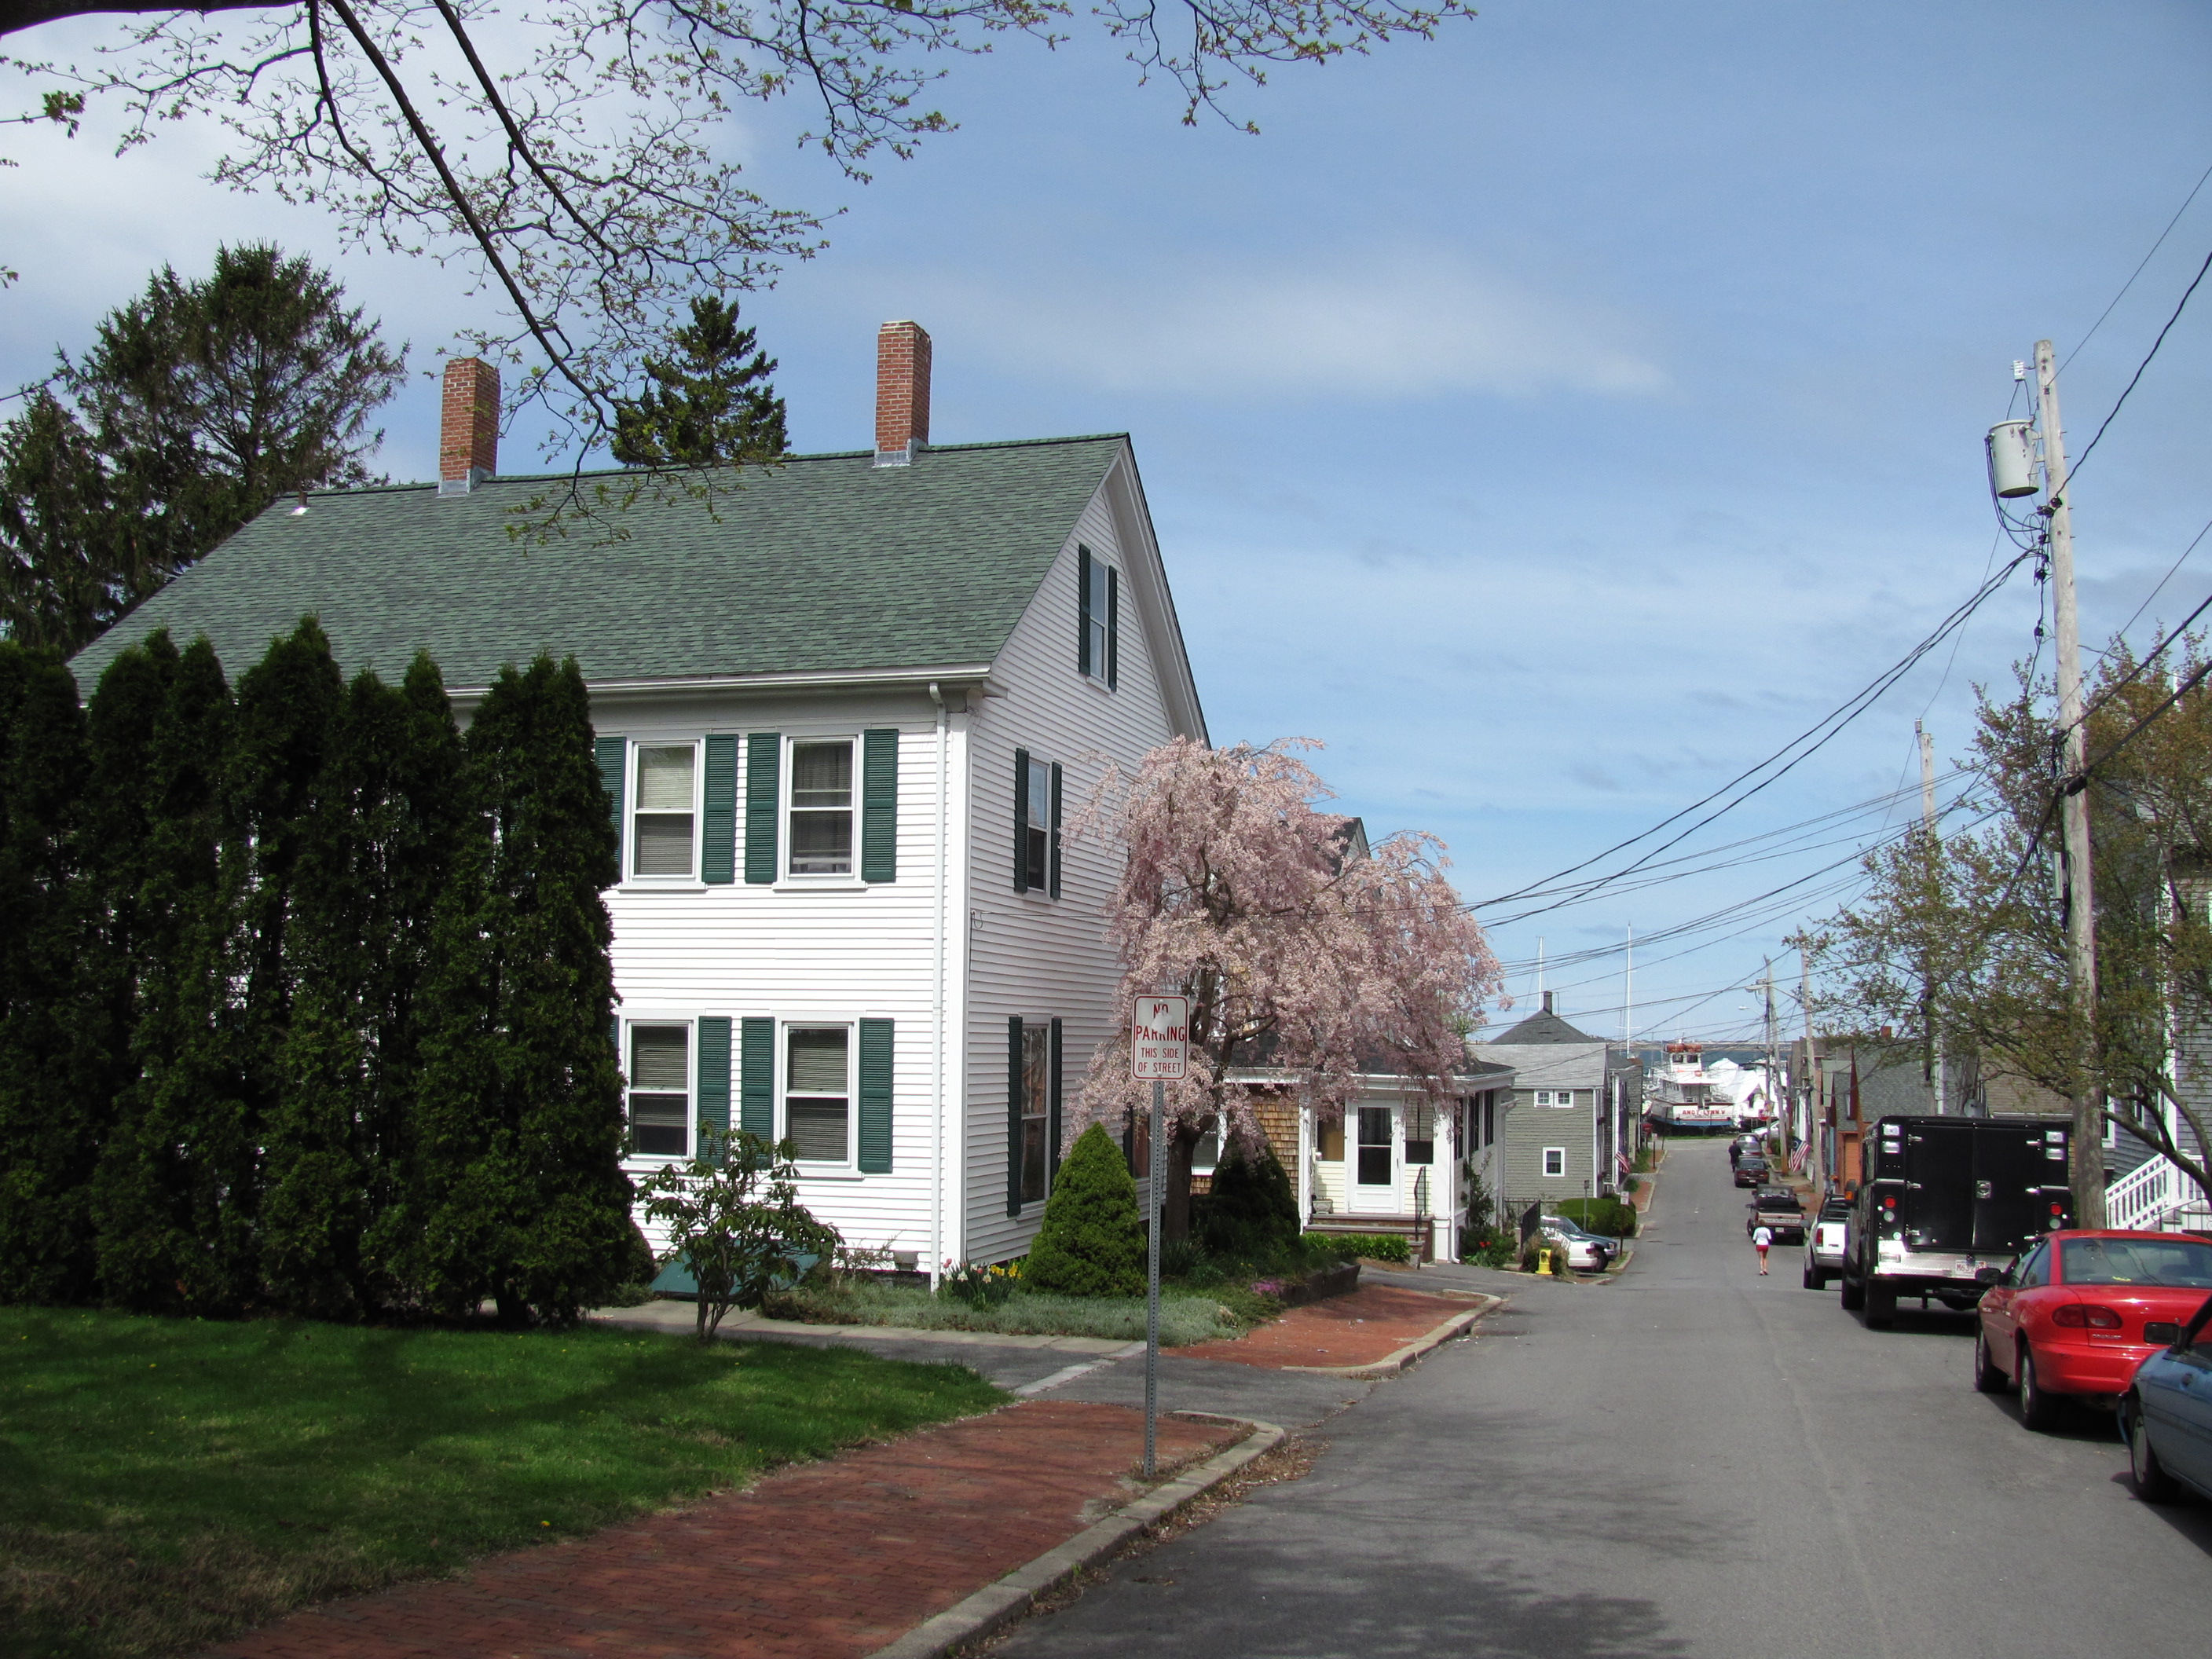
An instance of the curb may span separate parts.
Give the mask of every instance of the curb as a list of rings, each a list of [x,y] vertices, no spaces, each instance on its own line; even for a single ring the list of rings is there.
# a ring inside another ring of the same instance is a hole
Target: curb
[[[1359,1378],[1376,1378],[1399,1374],[1434,1349],[1459,1334],[1503,1303],[1505,1298],[1483,1292],[1463,1292],[1481,1298],[1483,1305],[1460,1313],[1380,1360],[1359,1365],[1337,1367],[1288,1365],[1274,1368],[1284,1371]]]
[[[1287,1431],[1272,1423],[1196,1412],[1175,1413],[1187,1419],[1243,1424],[1252,1431],[1245,1438],[928,1620],[869,1656],[869,1659],[939,1659],[1028,1613],[1035,1601],[1120,1550],[1127,1543],[1283,1442]]]

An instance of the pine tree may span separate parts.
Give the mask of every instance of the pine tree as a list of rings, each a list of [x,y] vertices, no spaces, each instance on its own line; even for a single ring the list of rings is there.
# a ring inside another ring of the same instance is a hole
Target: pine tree
[[[1232,1135],[1203,1200],[1194,1200],[1194,1231],[1207,1252],[1225,1260],[1263,1265],[1297,1239],[1302,1222],[1293,1188],[1271,1147],[1262,1140],[1255,1156],[1248,1152],[1243,1135]]]
[[[226,777],[234,723],[232,698],[217,658],[204,637],[179,654],[160,636],[145,649],[167,672],[167,685],[144,753],[145,830],[130,941],[136,980],[129,1047],[135,1073],[122,1091],[94,1185],[96,1248],[103,1297],[131,1308],[230,1311],[251,1302],[258,1277],[254,1235],[258,1127],[249,1117],[241,1050],[228,991],[238,961],[224,863]]]
[[[1042,1222],[1023,1270],[1024,1285],[1037,1291],[1080,1296],[1124,1297],[1145,1293],[1146,1249],[1132,1177],[1124,1154],[1101,1124],[1094,1121],[1076,1141],[1054,1177]]]
[[[81,1016],[86,889],[77,866],[77,823],[84,772],[85,727],[74,678],[52,658],[0,641],[0,1301],[67,1302],[85,1299],[93,1286],[88,1182],[105,1127],[106,1103],[99,1097],[97,1054],[81,1047],[93,1033]]]
[[[731,465],[775,459],[787,451],[785,404],[768,379],[778,365],[757,348],[756,331],[738,326],[738,307],[714,295],[690,301],[690,323],[671,331],[672,358],[643,360],[649,385],[633,400],[618,400],[612,453],[622,465],[643,467]]]
[[[368,419],[401,385],[405,368],[330,274],[266,244],[222,248],[208,279],[187,283],[165,266],[138,298],[109,314],[81,358],[62,352],[55,380],[69,404],[44,392],[0,434],[0,619],[14,636],[71,651],[83,645],[284,494],[368,480],[365,459],[382,440]]]
[[[465,837],[436,927],[418,1127],[423,1184],[422,1276],[430,1300],[454,1309],[491,1297],[504,1319],[565,1322],[621,1283],[629,1237],[630,1185],[619,1164],[625,1128],[614,1046],[610,918],[601,895],[617,876],[617,841],[592,757],[588,696],[577,665],[540,656],[526,672],[504,669],[471,724],[466,744],[474,800],[489,822]]]

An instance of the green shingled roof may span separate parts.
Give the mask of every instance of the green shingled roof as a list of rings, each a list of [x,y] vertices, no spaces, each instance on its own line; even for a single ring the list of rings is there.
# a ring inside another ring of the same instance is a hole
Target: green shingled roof
[[[789,672],[815,672],[990,663],[996,656],[1127,440],[1110,436],[930,448],[907,467],[875,468],[871,452],[796,457],[702,503],[677,491],[649,492],[619,517],[626,538],[608,542],[594,524],[544,545],[509,538],[510,509],[565,478],[493,479],[465,495],[441,496],[434,484],[313,494],[306,514],[281,501],[78,655],[71,665],[86,691],[123,647],[166,626],[180,644],[205,633],[234,677],[308,612],[318,614],[346,672],[369,666],[396,680],[418,649],[428,649],[451,686],[486,685],[503,664],[574,653],[591,682]]]

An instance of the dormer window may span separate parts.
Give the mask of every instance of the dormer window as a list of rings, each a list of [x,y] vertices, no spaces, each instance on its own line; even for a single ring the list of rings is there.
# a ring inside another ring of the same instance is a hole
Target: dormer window
[[[1079,672],[1114,690],[1118,684],[1118,574],[1113,567],[1092,555],[1087,547],[1079,547]]]

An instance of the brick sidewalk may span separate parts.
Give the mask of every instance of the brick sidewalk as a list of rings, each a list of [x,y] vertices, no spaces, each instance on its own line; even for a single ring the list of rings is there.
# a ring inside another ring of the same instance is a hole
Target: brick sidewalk
[[[302,1611],[211,1651],[228,1659],[550,1659],[600,1654],[659,1659],[856,1659],[1071,1537],[1134,1494],[1128,1480],[1142,1454],[1142,1415],[1123,1407],[1039,1400],[767,1476],[750,1489],[611,1528],[586,1539],[491,1558],[456,1579],[408,1586]],[[1237,1437],[1234,1427],[1162,1419],[1158,1443],[1164,1467],[1183,1465]]]
[[[1469,1302],[1395,1286],[1368,1285],[1351,1293],[1289,1310],[1274,1323],[1257,1328],[1243,1338],[1176,1348],[1176,1355],[1225,1361],[1267,1368],[1300,1366],[1342,1367],[1374,1364],[1468,1309]]]

